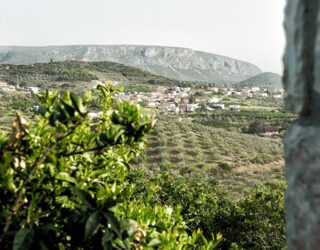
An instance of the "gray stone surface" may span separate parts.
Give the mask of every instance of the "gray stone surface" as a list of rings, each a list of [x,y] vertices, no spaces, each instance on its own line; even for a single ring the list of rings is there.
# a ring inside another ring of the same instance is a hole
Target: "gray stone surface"
[[[284,140],[285,145],[286,177],[288,184],[288,188],[286,194],[286,219],[288,235],[287,239],[288,245],[288,249],[320,249],[320,94],[320,45],[319,4],[320,0],[287,0],[285,27],[287,39],[287,45],[284,59],[285,69],[283,81],[288,95],[286,102],[287,106],[292,110],[300,114],[300,118],[289,132]]]

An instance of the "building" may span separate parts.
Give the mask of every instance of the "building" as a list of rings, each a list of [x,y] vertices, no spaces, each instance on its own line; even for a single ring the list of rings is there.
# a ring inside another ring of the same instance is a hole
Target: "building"
[[[39,93],[40,90],[39,87],[29,87],[27,88],[32,94],[36,94]]]
[[[208,101],[208,103],[217,103],[221,101],[221,99],[216,97],[212,97],[214,98],[210,98]]]
[[[14,92],[16,91],[16,87],[12,85],[8,85],[6,82],[0,82],[0,91],[3,92]]]
[[[199,105],[197,104],[187,104],[187,112],[193,112],[197,110],[198,108],[199,110]]]
[[[272,96],[276,99],[281,99],[283,97],[282,94],[280,94]]]
[[[240,111],[241,110],[241,106],[239,105],[229,105],[229,109],[233,111]]]
[[[212,87],[208,89],[211,91],[217,93],[219,92],[219,88],[217,87]]]
[[[251,87],[251,91],[255,92],[260,91],[260,87],[253,86],[255,87]]]

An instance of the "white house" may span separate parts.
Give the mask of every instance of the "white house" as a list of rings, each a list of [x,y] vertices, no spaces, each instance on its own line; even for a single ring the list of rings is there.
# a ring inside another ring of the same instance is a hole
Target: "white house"
[[[36,94],[39,93],[39,89],[40,91],[39,87],[28,87],[28,89],[32,94]]]
[[[241,106],[239,105],[229,105],[229,109],[235,111],[240,111],[241,110]]]
[[[251,86],[251,91],[256,92],[256,91],[260,91],[260,87],[254,87],[256,86],[252,87]]]
[[[219,92],[219,88],[217,87],[213,87],[208,89],[211,90],[213,92],[218,93]]]
[[[282,94],[280,94],[272,96],[276,99],[281,99],[282,98]]]
[[[198,109],[199,107],[199,105],[197,104],[187,104],[187,110],[188,112],[192,112]]]
[[[214,98],[211,98],[207,101],[210,103],[217,103],[221,101],[221,99],[216,97],[212,97]]]

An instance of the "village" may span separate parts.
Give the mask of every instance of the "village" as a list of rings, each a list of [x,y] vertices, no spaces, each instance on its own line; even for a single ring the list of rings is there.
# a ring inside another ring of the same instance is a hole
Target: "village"
[[[204,109],[210,111],[226,109],[236,111],[240,111],[243,107],[235,102],[237,101],[230,102],[230,99],[237,100],[242,100],[256,98],[272,98],[276,100],[283,99],[284,97],[284,90],[281,88],[262,88],[257,86],[240,88],[230,87],[212,87],[206,86],[202,88],[157,86],[153,92],[135,92],[129,91],[116,93],[115,95],[118,99],[132,103],[138,103],[144,107],[151,108],[170,113],[179,114],[189,112],[194,112],[200,109]],[[12,94],[16,92],[28,94],[36,94],[43,91],[41,88],[33,86],[25,87],[24,88],[11,85],[5,82],[0,82],[0,94]],[[91,81],[95,85],[103,83],[100,81]],[[114,85],[122,85],[115,81]]]
[[[281,88],[262,88],[254,86],[254,87],[235,88],[231,87],[207,87],[203,90],[179,87],[170,87],[158,86],[154,92],[147,93],[137,92],[132,93],[128,92],[127,93],[123,92],[117,94],[118,98],[122,100],[126,100],[132,103],[139,103],[145,107],[154,108],[176,114],[188,112],[193,112],[199,109],[204,108],[209,111],[230,109],[228,110],[240,111],[242,107],[238,104],[234,104],[230,102],[230,99],[239,100],[255,98],[266,98],[278,100],[284,99],[284,90]]]

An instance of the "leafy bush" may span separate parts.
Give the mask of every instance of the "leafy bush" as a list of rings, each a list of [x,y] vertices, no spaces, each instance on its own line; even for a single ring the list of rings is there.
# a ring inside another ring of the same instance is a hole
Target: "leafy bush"
[[[218,187],[215,180],[208,180],[204,181],[197,179],[192,179],[184,177],[174,178],[166,171],[160,173],[154,172],[150,173],[144,170],[130,172],[130,179],[137,187],[132,198],[136,201],[146,201],[154,206],[159,205],[180,206],[182,215],[187,222],[188,227],[191,231],[201,227],[205,236],[209,237],[212,232],[220,232],[223,238],[220,249],[281,249],[285,248],[284,196],[284,185],[280,184],[267,184],[266,186],[251,192],[244,197],[231,197],[225,192]]]
[[[32,125],[19,115],[12,125],[12,132],[10,136],[0,135],[0,249],[147,249],[212,249],[216,247],[221,237],[208,241],[199,230],[189,234],[186,230],[186,225],[178,210],[164,205],[151,206],[146,202],[134,202],[131,197],[135,188],[127,179],[129,162],[141,153],[145,145],[145,136],[153,125],[153,120],[143,114],[138,106],[116,101],[112,94],[115,87],[99,85],[97,106],[103,111],[101,117],[93,121],[89,117],[91,98],[88,94],[82,98],[68,91],[61,96],[56,92],[48,92],[40,98],[43,112],[38,116]]]
[[[236,204],[225,209],[219,209],[217,214],[215,214],[214,224],[213,228],[221,232],[224,237],[221,247],[225,249],[231,248],[232,244],[236,245],[241,249],[284,249],[286,245],[285,235],[286,235],[285,227],[284,204],[284,186],[280,184],[269,184],[264,188],[250,193]]]

